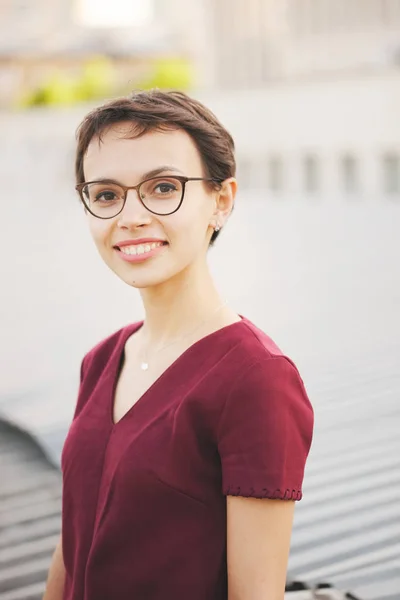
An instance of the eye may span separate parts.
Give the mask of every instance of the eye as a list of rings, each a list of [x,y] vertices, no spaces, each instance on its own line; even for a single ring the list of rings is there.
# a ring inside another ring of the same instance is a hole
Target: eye
[[[174,184],[170,182],[160,182],[154,187],[154,191],[159,194],[164,195],[173,192],[177,190],[177,186]]]
[[[95,195],[94,201],[111,202],[117,199],[118,198],[117,194],[113,191],[109,190],[103,190]]]

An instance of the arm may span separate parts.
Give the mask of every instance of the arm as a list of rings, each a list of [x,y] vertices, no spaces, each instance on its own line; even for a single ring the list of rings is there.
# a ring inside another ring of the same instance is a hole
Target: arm
[[[62,540],[60,535],[60,539],[53,556],[49,571],[46,590],[43,600],[63,600],[63,596],[65,580],[65,570],[62,551]]]
[[[43,600],[63,600],[66,574],[64,563],[62,547],[62,534],[60,538],[53,555],[49,570],[45,594],[44,595]],[[85,364],[87,355],[86,354],[81,362],[80,373],[80,390],[81,390],[84,377]],[[75,419],[82,407],[82,397],[79,392],[77,402],[74,413],[73,420]]]
[[[294,502],[290,501],[237,497],[227,496],[227,550],[228,572],[228,600],[284,600],[287,566],[294,511]]]

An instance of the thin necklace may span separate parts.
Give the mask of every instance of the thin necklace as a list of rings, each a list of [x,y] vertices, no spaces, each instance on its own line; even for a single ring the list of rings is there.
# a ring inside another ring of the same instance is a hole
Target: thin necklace
[[[194,333],[201,327],[205,324],[210,321],[212,317],[224,307],[228,303],[225,301],[215,309],[208,318],[204,320],[193,329],[181,336],[168,343],[155,351],[154,354],[156,354],[162,351]],[[140,368],[144,371],[147,371],[149,367],[149,362],[147,358],[146,353],[143,353],[144,357],[140,364]]]

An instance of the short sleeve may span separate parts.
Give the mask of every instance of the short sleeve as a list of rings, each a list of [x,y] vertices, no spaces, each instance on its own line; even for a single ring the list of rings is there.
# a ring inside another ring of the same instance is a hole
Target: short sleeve
[[[300,500],[302,496],[302,486],[306,461],[311,446],[314,417],[312,407],[297,369],[290,360],[283,356],[278,356],[259,361],[250,367],[236,379],[231,389],[220,417],[218,432],[218,445],[222,469],[222,490],[225,495],[292,500]]]

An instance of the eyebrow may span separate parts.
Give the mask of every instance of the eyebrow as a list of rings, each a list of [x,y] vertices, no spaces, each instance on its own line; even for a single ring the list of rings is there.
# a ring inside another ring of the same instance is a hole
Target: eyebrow
[[[154,177],[163,173],[169,172],[173,172],[178,173],[183,175],[183,172],[179,169],[173,166],[169,165],[164,165],[153,169],[143,174],[140,180],[141,181]],[[91,181],[95,181],[107,183],[113,182],[114,183],[119,183],[118,181],[108,177],[100,177]]]
[[[179,169],[173,166],[168,165],[164,165],[164,166],[159,167],[152,170],[148,172],[143,175],[144,178],[150,178],[158,175],[162,173],[170,171],[183,174],[183,172]]]

